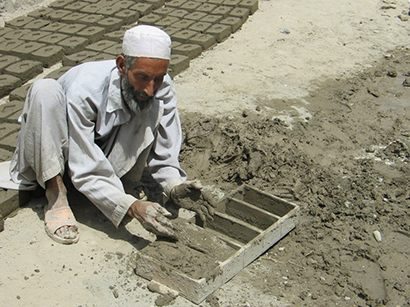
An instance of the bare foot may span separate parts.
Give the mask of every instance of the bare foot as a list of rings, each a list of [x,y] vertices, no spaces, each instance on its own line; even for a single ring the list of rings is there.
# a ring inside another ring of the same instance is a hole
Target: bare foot
[[[47,207],[45,209],[45,213],[48,217],[54,209],[63,209],[70,211],[71,216],[72,214],[71,223],[75,223],[75,220],[68,203],[67,195],[67,191],[62,179],[59,175],[46,182],[46,197],[48,201]],[[78,239],[78,227],[75,225],[63,225],[55,230],[54,234],[62,239],[60,243],[76,243],[72,240]],[[45,221],[46,223],[49,221]]]

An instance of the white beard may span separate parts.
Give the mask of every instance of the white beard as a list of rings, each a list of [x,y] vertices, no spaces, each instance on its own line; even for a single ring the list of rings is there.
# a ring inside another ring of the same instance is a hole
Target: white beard
[[[125,103],[132,112],[137,115],[142,114],[146,112],[151,108],[153,97],[151,97],[147,100],[139,100],[137,96],[149,97],[144,93],[136,92],[133,87],[129,82],[127,72],[122,78],[121,83],[121,92]]]

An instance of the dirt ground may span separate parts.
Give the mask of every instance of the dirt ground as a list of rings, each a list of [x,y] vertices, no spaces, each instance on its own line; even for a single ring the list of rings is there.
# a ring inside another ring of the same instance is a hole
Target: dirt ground
[[[410,306],[410,167],[410,43],[409,3],[405,1],[338,1],[276,0],[259,2],[259,9],[235,35],[193,61],[190,68],[175,78],[184,133],[184,140],[180,160],[191,179],[200,179],[203,184],[217,187],[226,193],[244,183],[297,203],[301,208],[299,226],[200,305],[202,306]],[[145,280],[133,274],[134,251],[148,244],[139,238],[143,231],[136,225],[116,230],[93,206],[73,205],[73,210],[80,224],[81,240],[74,247],[54,244],[45,234],[42,227],[42,206],[45,200],[39,198],[5,221],[5,229],[0,235],[0,302],[5,306],[154,306],[158,295],[147,291]],[[178,306],[195,306],[179,296],[167,305]],[[376,240],[375,231],[381,233],[381,241]]]

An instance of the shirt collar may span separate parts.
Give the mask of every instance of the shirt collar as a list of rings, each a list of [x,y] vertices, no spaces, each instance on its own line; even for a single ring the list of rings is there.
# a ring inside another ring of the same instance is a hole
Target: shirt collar
[[[114,111],[121,110],[127,114],[130,115],[128,110],[124,102],[123,101],[121,93],[121,75],[118,69],[116,67],[111,71],[110,82],[108,91],[107,112],[109,113],[116,112]]]

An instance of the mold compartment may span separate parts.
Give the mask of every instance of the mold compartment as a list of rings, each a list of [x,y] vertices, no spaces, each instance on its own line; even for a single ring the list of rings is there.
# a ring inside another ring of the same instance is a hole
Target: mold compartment
[[[253,205],[273,214],[281,217],[285,215],[293,209],[295,208],[295,205],[285,200],[270,194],[264,192],[254,188],[247,185],[244,185],[234,191],[231,197]]]

